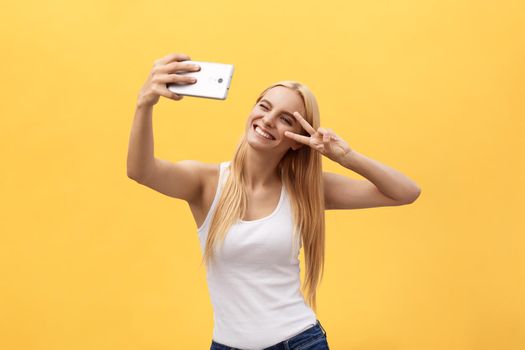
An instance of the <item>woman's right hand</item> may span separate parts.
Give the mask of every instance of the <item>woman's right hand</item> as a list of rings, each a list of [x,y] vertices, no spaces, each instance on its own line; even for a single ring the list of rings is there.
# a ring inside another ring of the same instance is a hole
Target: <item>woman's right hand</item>
[[[190,76],[177,74],[175,72],[187,71],[192,72],[200,70],[200,66],[189,63],[184,63],[183,61],[192,59],[188,55],[180,53],[172,53],[160,59],[156,60],[146,82],[139,92],[138,101],[138,106],[152,106],[157,103],[160,95],[178,101],[184,97],[167,89],[167,84],[171,83],[178,84],[193,84],[197,80]]]

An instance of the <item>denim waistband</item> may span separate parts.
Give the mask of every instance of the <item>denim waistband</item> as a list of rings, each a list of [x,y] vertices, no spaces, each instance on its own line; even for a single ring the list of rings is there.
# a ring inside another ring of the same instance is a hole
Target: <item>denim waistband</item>
[[[290,338],[266,348],[262,350],[289,350],[293,348],[307,336],[324,335],[326,338],[326,332],[318,319],[316,321],[316,325],[310,327],[298,334]],[[244,350],[242,349],[232,347],[216,342],[212,339],[212,345],[214,345],[214,349],[221,350]]]

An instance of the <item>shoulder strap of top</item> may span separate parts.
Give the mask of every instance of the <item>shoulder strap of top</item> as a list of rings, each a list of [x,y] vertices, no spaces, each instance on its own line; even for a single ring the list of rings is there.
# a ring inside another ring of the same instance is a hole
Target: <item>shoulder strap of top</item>
[[[226,174],[228,171],[228,169],[227,168],[230,162],[231,161],[224,161],[220,163],[220,169],[218,183],[216,193],[216,197],[218,197],[218,196],[221,192],[226,179]]]
[[[220,163],[220,168],[219,181],[219,185],[221,188],[224,183],[225,179],[225,173],[229,172],[228,166],[230,165],[231,161],[224,161]]]

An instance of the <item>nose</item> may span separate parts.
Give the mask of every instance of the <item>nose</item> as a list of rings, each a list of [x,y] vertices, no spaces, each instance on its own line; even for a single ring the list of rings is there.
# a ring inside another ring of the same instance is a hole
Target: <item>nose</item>
[[[271,113],[267,113],[262,119],[263,123],[268,126],[272,126],[273,128],[273,114]]]

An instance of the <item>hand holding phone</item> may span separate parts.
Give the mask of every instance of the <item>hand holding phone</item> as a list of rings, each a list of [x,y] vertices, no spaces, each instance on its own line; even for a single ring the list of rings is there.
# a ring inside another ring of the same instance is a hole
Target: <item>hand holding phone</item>
[[[184,84],[188,86],[195,84],[194,77],[188,75],[178,74],[175,72],[195,72],[201,69],[199,66],[191,63],[188,63],[190,59],[188,55],[180,53],[172,53],[160,59],[156,60],[147,80],[139,92],[138,101],[138,105],[147,105],[152,106],[157,103],[161,95],[168,98],[178,101],[184,97],[172,91],[168,90],[167,84]]]
[[[187,77],[193,77],[197,79],[197,83],[191,84],[185,83],[185,81],[181,79],[181,84],[172,83],[167,85],[168,90],[179,95],[225,100],[226,99],[229,89],[234,69],[234,65],[214,62],[196,61],[189,60],[184,63],[191,64],[197,64],[201,69],[197,71],[183,71],[180,75]]]

